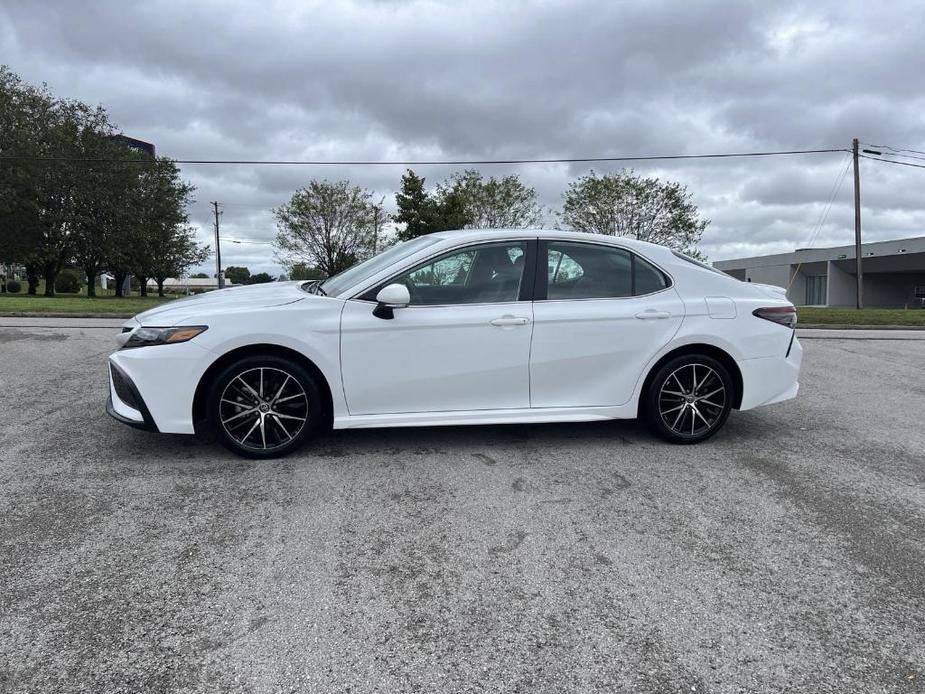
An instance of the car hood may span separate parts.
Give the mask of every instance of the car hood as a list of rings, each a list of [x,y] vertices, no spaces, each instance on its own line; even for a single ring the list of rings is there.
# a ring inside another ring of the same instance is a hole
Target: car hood
[[[169,327],[217,313],[222,313],[276,306],[303,300],[318,298],[300,289],[304,282],[294,282],[276,282],[217,290],[199,295],[173,300],[135,316],[132,321],[144,326],[161,327]]]

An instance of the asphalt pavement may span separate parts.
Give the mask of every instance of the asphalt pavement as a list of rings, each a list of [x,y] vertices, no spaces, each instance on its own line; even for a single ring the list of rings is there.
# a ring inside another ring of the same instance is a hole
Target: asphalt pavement
[[[806,338],[802,391],[795,401],[732,415],[725,429],[706,444],[686,448],[657,442],[636,422],[336,431],[294,456],[271,462],[244,461],[198,438],[137,432],[106,417],[106,356],[114,346],[112,325],[0,322],[0,691],[139,692],[405,692],[914,692],[925,688],[925,340]]]

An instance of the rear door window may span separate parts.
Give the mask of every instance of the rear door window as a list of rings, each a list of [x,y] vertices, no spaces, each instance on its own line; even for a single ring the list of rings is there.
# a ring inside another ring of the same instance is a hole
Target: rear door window
[[[649,262],[625,249],[592,244],[551,241],[547,243],[547,300],[614,298],[637,296],[657,292],[669,286],[669,281],[665,274]]]

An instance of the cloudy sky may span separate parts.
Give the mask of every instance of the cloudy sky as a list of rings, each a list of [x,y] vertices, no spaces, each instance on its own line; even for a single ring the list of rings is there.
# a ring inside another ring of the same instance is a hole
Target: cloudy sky
[[[614,0],[537,1],[265,0],[258,2],[159,0],[132,2],[0,0],[0,59],[29,82],[46,82],[56,94],[104,105],[123,132],[155,143],[160,154],[180,159],[483,159],[586,157],[849,147],[852,139],[925,151],[925,6],[920,2],[789,2]],[[710,223],[701,248],[712,260],[854,242],[850,171],[822,223],[825,206],[849,160],[845,153],[806,156],[636,164],[635,171],[683,181]],[[248,244],[223,243],[223,262],[279,273],[269,242],[275,232],[271,209],[312,178],[348,178],[393,202],[402,167],[278,167],[186,165],[182,172],[198,189],[191,217],[209,240],[211,199],[223,203],[222,236],[252,241]],[[872,240],[925,234],[925,170],[862,160],[864,238]],[[481,166],[486,175],[516,173],[537,189],[546,208],[557,209],[568,180],[587,171],[586,165]],[[420,167],[430,183],[444,179],[453,167]],[[598,172],[620,167],[596,164]]]

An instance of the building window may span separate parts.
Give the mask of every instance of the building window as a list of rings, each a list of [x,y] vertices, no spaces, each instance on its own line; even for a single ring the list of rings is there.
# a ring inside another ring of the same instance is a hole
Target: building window
[[[826,305],[827,301],[826,298],[827,278],[824,274],[819,276],[806,276],[806,296],[805,305]]]

